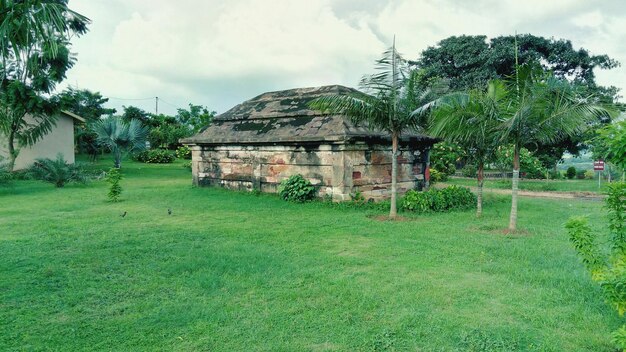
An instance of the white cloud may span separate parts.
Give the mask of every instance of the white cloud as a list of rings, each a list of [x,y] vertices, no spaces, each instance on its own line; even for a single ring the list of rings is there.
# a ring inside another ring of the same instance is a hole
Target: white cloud
[[[472,2],[421,0],[376,1],[336,0],[286,0],[276,1],[252,0],[209,1],[92,0],[70,2],[70,6],[93,19],[90,33],[76,41],[74,49],[78,54],[78,63],[68,76],[68,83],[99,91],[108,96],[131,98],[158,96],[177,106],[184,106],[189,102],[206,105],[221,112],[235,104],[265,91],[336,83],[355,86],[362,74],[371,72],[375,60],[396,35],[400,50],[408,58],[417,58],[420,51],[451,35],[469,34],[508,35],[516,32],[571,39],[576,47],[584,47],[597,54],[606,54],[626,63],[626,52],[621,45],[625,38],[621,33],[626,26],[624,12],[618,0],[595,3],[582,0],[520,1],[485,0]],[[626,74],[623,67],[606,73],[598,73],[600,84],[615,85],[626,88]],[[131,104],[153,109],[153,101],[111,101],[117,106]],[[175,112],[168,104],[162,108],[167,112]]]

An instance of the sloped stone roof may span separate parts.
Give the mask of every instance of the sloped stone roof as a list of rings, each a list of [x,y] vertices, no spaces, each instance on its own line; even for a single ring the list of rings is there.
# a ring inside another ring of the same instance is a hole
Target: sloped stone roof
[[[311,109],[309,103],[320,96],[356,93],[354,89],[338,85],[307,88],[301,88],[265,93],[236,106],[226,112],[215,117],[210,125],[195,135],[180,141],[185,144],[266,144],[328,142],[338,143],[356,140],[390,140],[389,133],[373,131],[363,126],[355,126],[346,116],[324,113]],[[435,141],[430,138],[422,135],[409,133],[402,136],[403,142]]]

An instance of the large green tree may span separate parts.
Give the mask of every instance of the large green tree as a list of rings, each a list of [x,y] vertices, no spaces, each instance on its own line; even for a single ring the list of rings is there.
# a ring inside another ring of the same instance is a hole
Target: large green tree
[[[437,97],[437,89],[418,84],[418,73],[410,70],[408,63],[397,51],[394,40],[394,45],[383,53],[383,57],[375,62],[379,73],[364,76],[361,80],[359,86],[362,92],[348,95],[335,95],[322,97],[311,103],[312,107],[319,110],[342,114],[349,117],[354,123],[365,125],[369,128],[388,132],[391,138],[392,148],[391,203],[389,216],[394,219],[397,215],[397,164],[399,140],[401,133],[408,130],[418,130],[423,129],[427,116]]]
[[[189,109],[177,109],[177,113],[176,118],[179,122],[190,127],[194,131],[192,132],[197,132],[201,129],[208,126],[216,115],[216,111],[210,111],[207,107],[200,105],[196,105],[189,103]]]
[[[433,136],[443,138],[460,146],[466,151],[469,161],[477,165],[477,182],[478,186],[477,199],[477,217],[482,216],[482,207],[484,176],[485,165],[493,160],[500,141],[498,130],[502,121],[503,107],[502,101],[506,98],[506,88],[502,81],[495,80],[489,83],[486,90],[473,89],[468,93],[458,93],[444,97],[439,107],[434,111],[428,132]]]
[[[487,40],[487,36],[451,36],[424,50],[412,64],[423,72],[422,79],[427,80],[437,76],[449,79],[452,90],[482,89],[492,79],[505,79],[515,75],[516,52],[518,62],[522,64],[539,63],[545,71],[551,71],[556,78],[567,79],[584,91],[583,95],[594,97],[596,103],[612,104],[617,102],[619,90],[615,87],[600,87],[595,80],[594,69],[611,69],[617,67],[619,63],[606,55],[593,55],[583,48],[575,49],[570,40],[547,38],[526,34],[514,36],[500,36]],[[580,133],[554,142],[545,143],[536,141],[523,145],[540,159],[546,168],[555,168],[565,151],[576,154],[586,147],[583,142],[591,137],[593,133],[587,134]],[[601,115],[588,123],[593,129],[611,121],[606,115]],[[516,39],[518,44],[516,49]]]
[[[21,147],[32,145],[46,134],[54,127],[59,104],[56,98],[49,95],[58,83],[63,80],[68,69],[73,66],[75,59],[70,51],[70,38],[86,33],[89,19],[69,9],[66,0],[0,0],[0,135],[6,141],[9,157],[9,164],[12,169]]]
[[[94,92],[87,89],[77,89],[70,87],[57,95],[62,109],[68,110],[84,118],[88,121],[95,121],[106,115],[111,115],[116,113],[116,109],[112,108],[107,108],[104,106],[109,100],[108,98],[104,97],[98,92]]]

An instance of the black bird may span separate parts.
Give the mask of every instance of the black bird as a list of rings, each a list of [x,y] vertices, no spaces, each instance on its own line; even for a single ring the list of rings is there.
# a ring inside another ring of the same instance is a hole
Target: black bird
[[[171,208],[168,208],[168,215],[172,215],[172,211]]]
[[[123,219],[127,214],[127,213],[125,210],[124,213],[120,215]]]

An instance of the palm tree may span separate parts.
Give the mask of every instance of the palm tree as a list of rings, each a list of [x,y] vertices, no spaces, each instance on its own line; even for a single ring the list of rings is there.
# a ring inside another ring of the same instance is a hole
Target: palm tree
[[[477,165],[477,181],[478,185],[477,200],[477,217],[482,216],[482,207],[484,176],[484,168],[486,163],[493,159],[499,140],[498,129],[503,111],[502,103],[506,95],[506,87],[502,81],[496,80],[489,83],[486,91],[474,90],[467,93],[460,93],[449,95],[443,98],[441,104],[433,113],[433,118],[429,130],[429,134],[435,137],[441,137],[459,145],[469,152],[473,160]]]
[[[6,138],[10,169],[12,169],[21,147],[31,146],[49,132],[56,124],[58,105],[49,95],[58,83],[64,79],[66,71],[73,66],[75,59],[70,50],[70,38],[86,33],[90,20],[68,8],[66,0],[0,0],[0,135]]]
[[[144,150],[146,147],[146,142],[149,131],[147,127],[143,126],[139,120],[132,119],[128,122],[123,121],[121,118],[110,116],[106,118],[95,122],[92,126],[93,131],[97,134],[97,142],[104,146],[108,147],[114,155],[114,164],[115,168],[121,168],[122,157],[126,154],[131,152]]]
[[[501,139],[514,145],[514,152],[512,187],[512,201],[509,226],[509,231],[515,231],[517,226],[517,198],[519,186],[520,150],[521,146],[537,143],[554,143],[564,138],[581,134],[587,127],[589,122],[600,115],[612,115],[613,111],[594,103],[592,96],[581,96],[573,85],[566,81],[558,79],[546,73],[537,65],[524,65],[517,67],[515,76],[507,82],[509,86],[506,100],[506,109],[503,109],[503,120],[500,131]]]
[[[434,104],[434,100],[437,90],[432,87],[423,87],[418,85],[417,72],[410,70],[408,63],[396,50],[394,38],[393,46],[383,53],[383,57],[375,62],[379,73],[365,76],[361,79],[359,86],[362,92],[348,95],[335,95],[322,97],[312,102],[310,107],[322,111],[327,111],[347,116],[356,124],[364,124],[370,129],[387,131],[390,135],[392,143],[392,173],[390,218],[395,218],[397,214],[397,162],[399,138],[403,131],[420,129],[424,124],[427,115]]]

